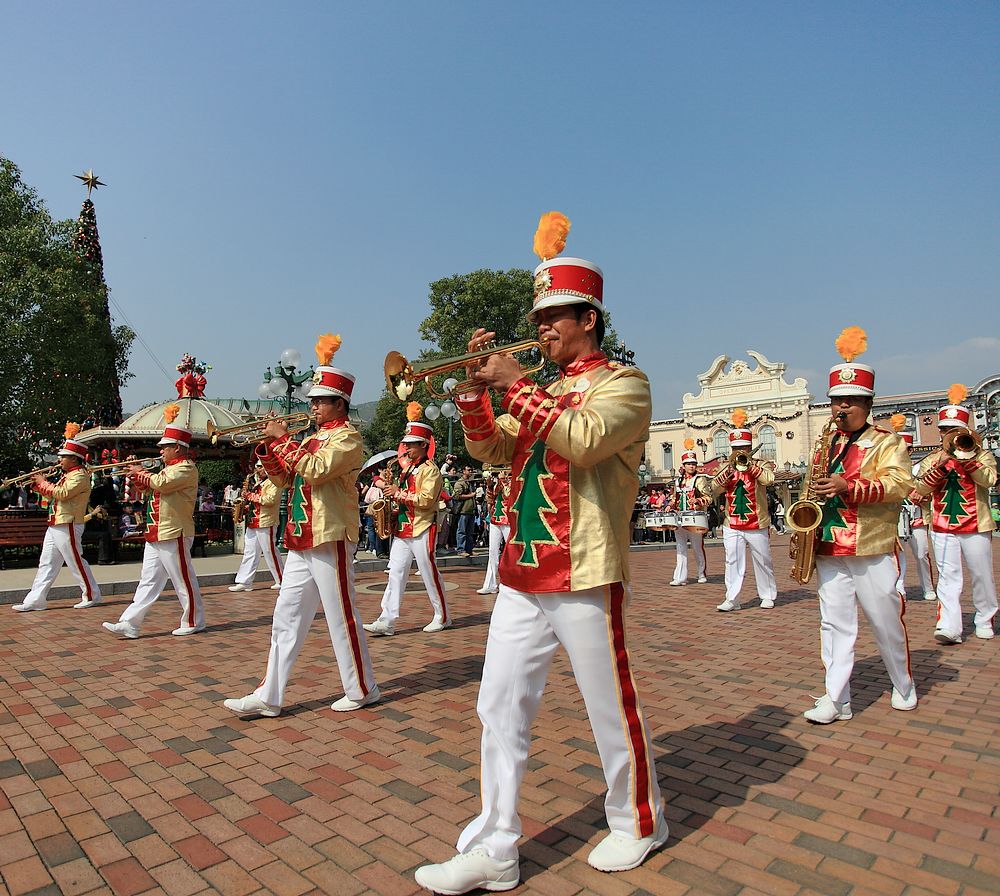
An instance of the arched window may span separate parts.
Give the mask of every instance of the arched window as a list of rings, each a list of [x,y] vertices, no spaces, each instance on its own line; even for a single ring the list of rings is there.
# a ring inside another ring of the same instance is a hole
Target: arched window
[[[774,428],[769,425],[764,425],[757,431],[757,442],[760,447],[755,456],[759,459],[772,462],[777,460],[776,441],[776,433]]]
[[[713,448],[713,457],[725,458],[728,457],[730,453],[727,430],[720,428],[714,433],[712,442]]]

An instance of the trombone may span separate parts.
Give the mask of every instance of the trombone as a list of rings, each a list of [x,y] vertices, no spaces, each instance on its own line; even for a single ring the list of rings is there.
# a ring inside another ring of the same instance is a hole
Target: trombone
[[[118,468],[123,468],[135,465],[142,466],[147,472],[152,472],[156,470],[162,465],[162,460],[155,458],[142,459],[132,458],[104,464],[91,466],[87,467],[88,472],[92,473],[109,471]]]
[[[234,426],[218,429],[212,421],[208,421],[206,429],[211,442],[214,446],[221,437],[228,437],[234,446],[242,446],[261,441],[266,438],[263,430],[268,423],[275,421],[283,422],[292,434],[303,432],[312,426],[314,421],[310,413],[306,412],[299,412],[283,416],[268,416]]]
[[[0,490],[5,490],[13,486],[30,480],[37,476],[47,477],[56,471],[61,469],[61,465],[57,463],[48,467],[32,471],[4,480],[0,484]]]
[[[478,363],[496,354],[513,354],[534,349],[541,350],[546,343],[545,339],[531,338],[500,346],[492,344],[474,352],[448,358],[414,362],[409,362],[400,352],[390,351],[385,358],[384,369],[388,391],[404,402],[410,397],[417,383],[422,380],[431,396],[438,399],[452,398],[459,394],[480,389],[483,385],[470,379],[463,380],[450,390],[436,391],[430,378]],[[540,370],[545,362],[544,355],[541,360],[532,366],[521,366],[521,373],[526,374]]]

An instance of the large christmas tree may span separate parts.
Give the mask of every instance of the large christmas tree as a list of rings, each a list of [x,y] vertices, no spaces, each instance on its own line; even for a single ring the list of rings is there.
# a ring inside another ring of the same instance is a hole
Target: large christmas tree
[[[95,425],[116,426],[123,420],[121,386],[116,361],[116,340],[109,307],[109,292],[104,276],[103,257],[97,225],[95,208],[90,196],[92,190],[104,185],[90,170],[84,175],[75,175],[88,187],[88,194],[76,223],[76,229],[72,239],[72,247],[76,251],[84,276],[91,281],[93,289],[90,293],[91,310],[100,322],[98,336],[105,344],[105,365],[100,374],[104,388],[98,393],[104,398],[92,410]]]

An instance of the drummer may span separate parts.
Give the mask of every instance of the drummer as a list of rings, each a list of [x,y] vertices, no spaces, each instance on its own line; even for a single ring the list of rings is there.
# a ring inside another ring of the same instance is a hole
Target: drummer
[[[693,552],[697,562],[698,583],[707,583],[707,566],[703,540],[704,534],[707,530],[707,509],[712,500],[710,480],[706,475],[698,473],[698,462],[692,439],[686,439],[685,444],[686,451],[681,455],[681,468],[675,481],[673,497],[670,508],[676,512],[679,526],[676,531],[677,557],[674,574],[669,586],[687,585],[689,549]]]

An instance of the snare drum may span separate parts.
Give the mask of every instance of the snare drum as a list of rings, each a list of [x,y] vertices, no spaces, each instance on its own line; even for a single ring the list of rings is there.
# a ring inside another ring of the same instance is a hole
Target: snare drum
[[[653,511],[644,513],[645,519],[645,528],[657,531],[676,528],[677,521],[675,515],[671,513],[665,513],[657,511]]]
[[[693,532],[704,533],[708,532],[708,515],[706,512],[694,511],[680,513],[679,520],[679,524],[683,528]]]

